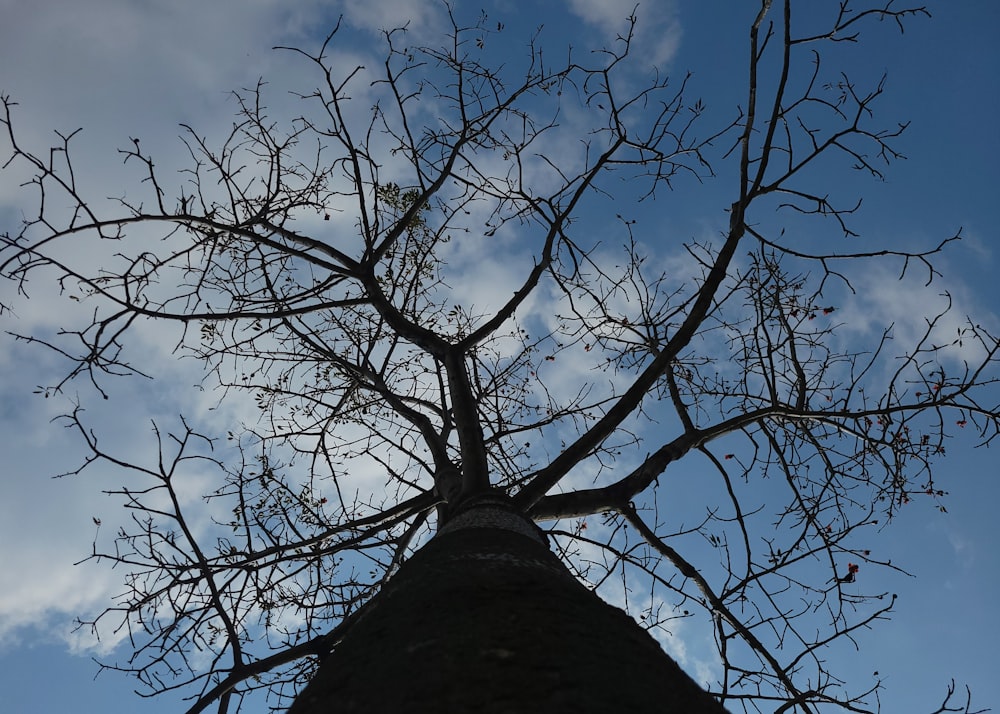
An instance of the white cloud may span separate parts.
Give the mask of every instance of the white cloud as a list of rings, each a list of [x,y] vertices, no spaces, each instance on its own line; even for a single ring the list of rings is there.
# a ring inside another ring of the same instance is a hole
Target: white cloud
[[[103,492],[127,486],[135,491],[151,485],[148,479],[98,461],[79,474],[52,478],[80,467],[84,456],[80,434],[57,416],[73,409],[73,400],[59,395],[47,398],[31,393],[37,385],[49,384],[65,365],[57,356],[37,346],[20,346],[7,351],[7,373],[15,378],[0,380],[0,394],[6,407],[0,417],[5,449],[4,479],[0,480],[0,542],[4,543],[4,566],[0,576],[0,645],[13,644],[30,628],[66,642],[76,649],[97,647],[106,652],[122,636],[105,631],[99,644],[86,629],[73,633],[72,621],[75,616],[97,614],[123,587],[124,571],[92,562],[71,566],[89,556],[96,537],[98,550],[109,550],[118,527],[126,524],[131,514],[122,508],[122,499]],[[171,382],[171,392],[141,379],[109,380],[109,401],[87,399],[84,417],[103,447],[122,458],[149,464],[157,463],[150,419],[156,419],[164,430],[175,427],[177,413],[201,393],[178,386],[192,383],[182,377]],[[179,476],[178,492],[186,505],[197,505],[202,494],[211,489],[211,475],[201,469],[189,469]],[[147,354],[146,364],[155,373],[155,346],[140,343],[138,352]],[[178,364],[165,350],[158,361],[177,368]],[[101,520],[100,530],[93,519]]]
[[[27,430],[26,426],[47,423],[30,401],[21,397],[17,402],[22,408],[17,417],[2,420],[5,434],[17,433],[25,438],[10,441],[5,444],[5,474],[0,486],[0,542],[4,543],[4,564],[0,579],[0,646],[16,643],[26,628],[38,628],[50,637],[69,639],[71,635],[73,617],[104,605],[112,593],[120,588],[120,573],[88,564],[73,568],[71,564],[87,556],[96,531],[93,517],[106,518],[108,526],[113,528],[113,519],[106,516],[112,506],[93,478],[52,479],[52,475],[71,467],[72,463],[61,455],[76,451],[68,433],[54,428]]]
[[[568,0],[572,12],[601,32],[607,42],[611,42],[628,30],[627,19],[634,13],[636,21],[633,52],[651,65],[656,66],[662,70],[675,56],[680,46],[682,35],[681,27],[677,20],[674,0],[665,0],[653,3],[620,3],[607,0]]]
[[[947,538],[954,552],[955,559],[966,571],[973,567],[976,560],[976,543],[964,535],[953,529],[947,530]]]
[[[441,6],[437,4],[412,0],[381,0],[375,3],[368,0],[343,0],[342,5],[345,19],[353,25],[380,33],[384,30],[390,30],[405,26],[407,30],[419,38],[431,34],[441,27]]]
[[[851,267],[850,280],[856,293],[844,297],[843,303],[837,305],[837,322],[843,324],[838,333],[850,341],[862,339],[868,344],[884,329],[891,325],[892,342],[887,349],[891,356],[914,347],[930,332],[930,337],[923,343],[926,350],[933,345],[941,346],[933,358],[949,372],[956,374],[967,364],[973,365],[981,362],[985,355],[982,345],[974,339],[958,339],[968,326],[967,316],[972,315],[993,334],[997,334],[1000,320],[990,306],[980,305],[964,284],[949,276],[938,278],[929,286],[925,285],[927,276],[912,270],[901,278],[897,266],[871,261]],[[886,369],[895,370],[899,364],[888,364]],[[936,320],[932,328],[929,320]]]

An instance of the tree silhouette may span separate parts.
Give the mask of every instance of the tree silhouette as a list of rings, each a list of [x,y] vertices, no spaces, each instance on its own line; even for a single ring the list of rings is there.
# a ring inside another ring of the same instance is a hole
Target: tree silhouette
[[[121,489],[133,521],[90,557],[124,567],[128,589],[91,626],[110,621],[127,629],[135,650],[126,662],[106,666],[134,674],[154,693],[186,687],[194,711],[227,709],[262,690],[282,709],[357,621],[355,615],[463,504],[492,495],[541,525],[564,564],[599,593],[618,592],[629,612],[654,633],[690,619],[714,635],[719,673],[708,689],[731,711],[874,711],[880,684],[854,686],[839,679],[832,654],[891,612],[895,595],[865,588],[866,571],[899,567],[873,556],[867,544],[907,501],[945,497],[935,471],[954,428],[971,427],[988,444],[1000,427],[1000,408],[982,402],[996,378],[998,338],[971,319],[942,339],[950,311],[926,316],[924,330],[908,345],[894,339],[891,325],[874,345],[845,339],[837,300],[865,301],[852,292],[851,266],[878,260],[936,277],[932,259],[959,235],[910,252],[858,245],[856,176],[881,178],[906,124],[883,126],[874,116],[885,78],[857,80],[826,66],[827,52],[868,30],[891,31],[925,9],[841,3],[822,30],[798,30],[790,2],[763,1],[748,25],[743,103],[712,117],[686,77],[641,74],[632,50],[634,17],[615,44],[596,53],[567,52],[555,63],[535,36],[519,63],[499,52],[505,28],[484,15],[470,22],[448,11],[451,31],[439,46],[412,46],[403,28],[385,32],[385,64],[373,70],[336,61],[339,24],[317,51],[294,48],[318,83],[291,119],[272,118],[265,84],[238,92],[239,117],[220,143],[184,127],[188,167],[179,180],[162,174],[136,137],[120,153],[140,173],[133,191],[110,206],[75,181],[71,133],[45,154],[19,142],[13,101],[3,98],[11,167],[30,170],[38,210],[2,239],[0,272],[26,294],[40,283],[93,306],[90,323],[66,326],[57,336],[18,335],[58,351],[71,366],[45,396],[85,379],[105,398],[108,377],[145,374],[129,357],[129,338],[146,322],[173,322],[184,328],[177,352],[197,358],[223,400],[252,394],[259,413],[222,437],[202,432],[194,418],[156,434],[161,450],[146,463],[128,463],[103,446],[80,406],[66,416],[90,450],[82,469],[108,462],[133,472],[136,485]],[[726,229],[713,241],[679,238],[631,215],[670,191],[714,179],[731,188]],[[190,468],[213,472],[215,484],[196,508],[179,493],[178,479]],[[952,703],[953,686],[937,712],[970,710]],[[700,505],[677,512],[695,494]]]

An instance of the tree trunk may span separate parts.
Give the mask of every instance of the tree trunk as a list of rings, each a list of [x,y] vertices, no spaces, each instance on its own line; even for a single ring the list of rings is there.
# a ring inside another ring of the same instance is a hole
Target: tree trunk
[[[432,540],[403,565],[368,605],[289,710],[289,714],[410,712],[508,714],[537,711],[552,714],[637,712],[725,714],[722,706],[688,677],[647,632],[621,611],[609,605],[575,579],[548,547],[543,533],[500,496],[479,497],[448,522]]]

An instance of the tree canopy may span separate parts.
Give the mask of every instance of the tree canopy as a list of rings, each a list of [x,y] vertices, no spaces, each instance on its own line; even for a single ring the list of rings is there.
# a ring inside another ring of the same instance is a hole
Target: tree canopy
[[[350,28],[339,22],[317,47],[278,48],[299,56],[308,85],[290,111],[266,82],[236,92],[238,116],[221,138],[184,126],[185,169],[165,174],[137,136],[120,150],[136,181],[110,202],[76,180],[74,132],[46,151],[22,144],[14,100],[3,97],[8,171],[26,176],[35,211],[0,238],[0,272],[24,296],[54,289],[89,308],[87,321],[17,338],[56,349],[69,368],[41,392],[47,397],[89,383],[88,399],[109,398],[109,379],[152,376],[129,352],[136,335],[161,324],[176,326],[175,353],[201,363],[205,387],[220,401],[252,399],[255,409],[223,434],[207,433],[194,414],[154,428],[160,452],[136,463],[110,450],[81,402],[66,416],[90,452],[80,471],[112,465],[132,473],[120,490],[133,519],[110,540],[95,542],[92,558],[124,568],[126,590],[92,625],[126,628],[134,653],[109,667],[134,674],[154,692],[183,688],[193,696],[191,711],[235,709],[257,691],[282,709],[362,607],[464,499],[498,488],[548,532],[573,572],[658,633],[689,622],[715,645],[710,689],[732,711],[877,711],[880,682],[858,684],[839,677],[836,660],[893,609],[895,594],[866,586],[864,572],[901,568],[869,545],[907,502],[922,498],[945,510],[944,452],[958,429],[989,445],[1000,429],[996,399],[998,336],[972,316],[954,315],[948,302],[916,332],[881,326],[874,339],[861,339],[844,314],[863,314],[865,297],[853,290],[854,266],[878,261],[934,291],[935,261],[961,233],[904,249],[866,234],[859,210],[866,180],[880,181],[898,159],[906,122],[877,112],[886,77],[845,72],[841,49],[925,20],[926,10],[879,3],[837,3],[797,24],[798,3],[762,1],[747,18],[739,105],[708,106],[691,74],[651,70],[632,49],[638,20],[626,18],[617,41],[595,52],[548,45],[542,29],[515,52],[502,20],[445,7],[449,31],[435,44],[413,44],[404,26],[383,32],[383,65],[364,67],[339,47]],[[716,229],[709,235],[681,235],[668,220],[673,195],[690,202],[709,183],[729,193],[724,203],[699,205]],[[191,503],[185,474],[203,474],[201,500]],[[970,710],[950,694],[937,712]]]

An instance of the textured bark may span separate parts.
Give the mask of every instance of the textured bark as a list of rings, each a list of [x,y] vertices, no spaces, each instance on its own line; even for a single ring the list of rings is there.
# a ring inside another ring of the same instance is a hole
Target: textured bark
[[[724,713],[722,706],[696,685],[641,627],[624,613],[604,602],[574,578],[548,547],[540,531],[500,499],[488,498],[453,518],[434,539],[403,566],[365,610],[290,709],[288,714],[411,712],[507,714],[539,711],[548,714],[599,712]]]

